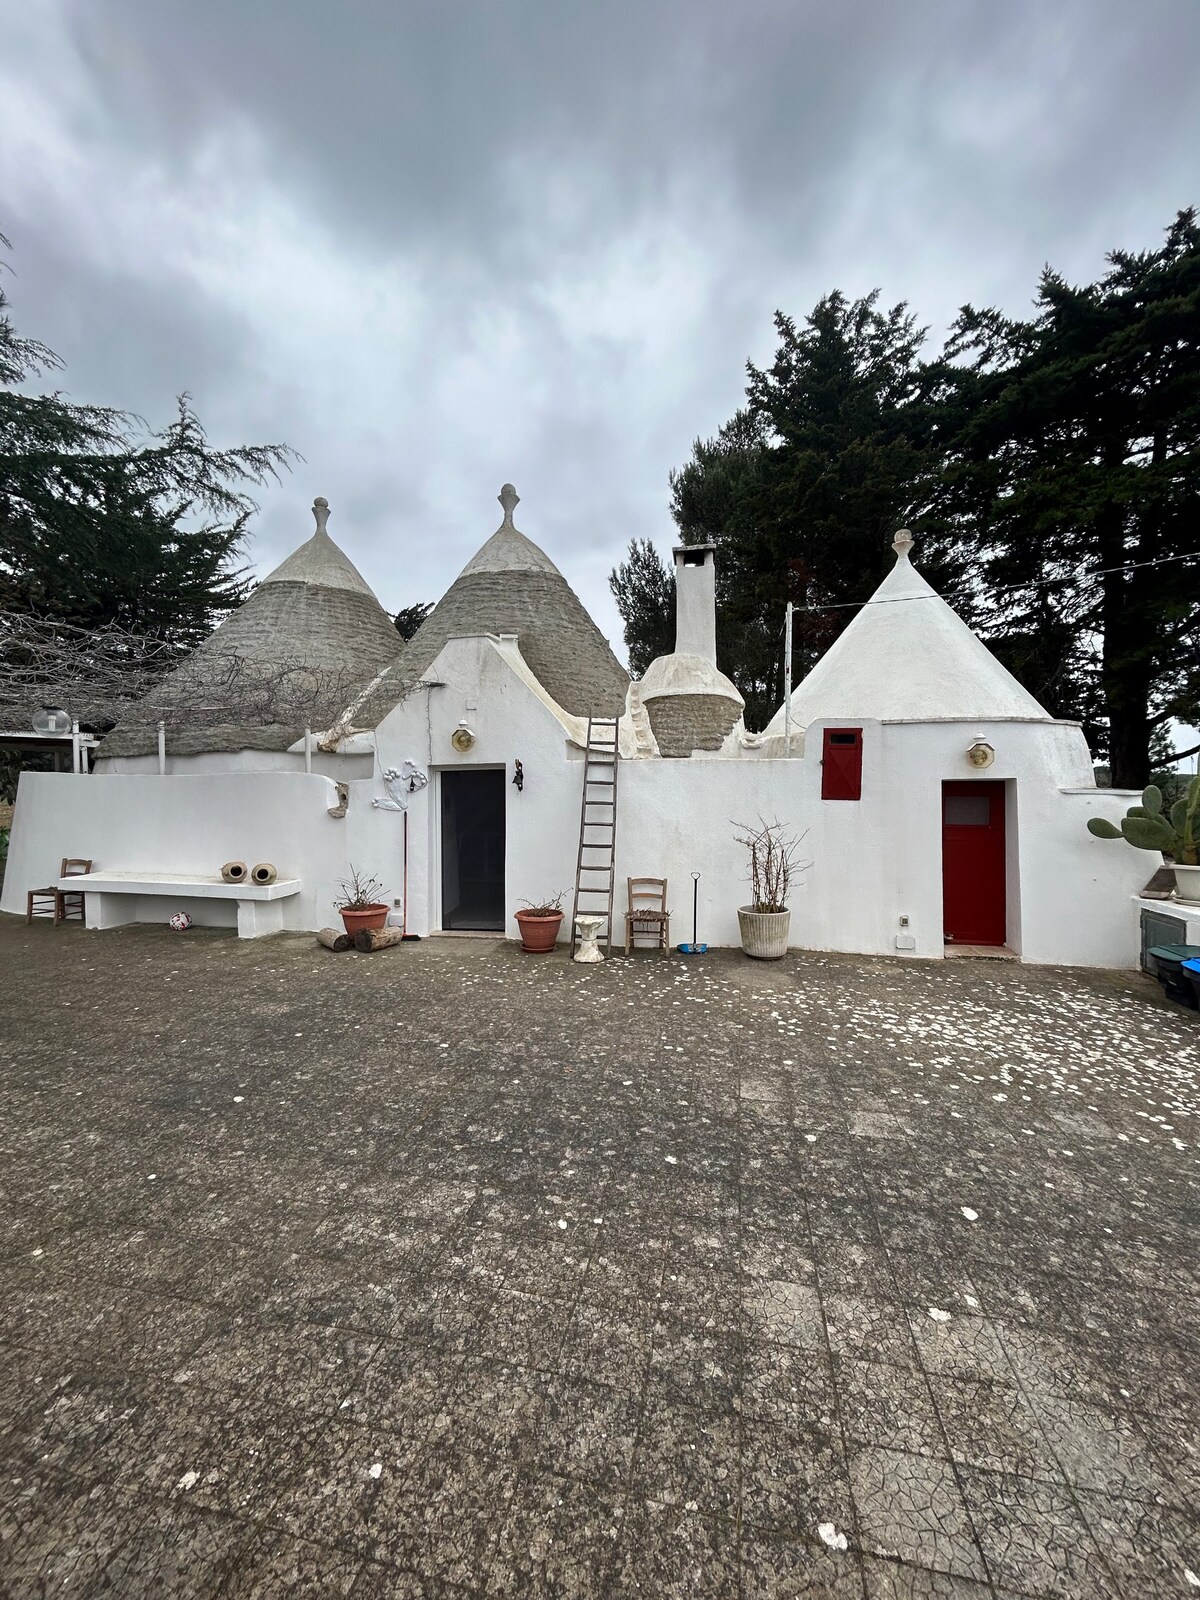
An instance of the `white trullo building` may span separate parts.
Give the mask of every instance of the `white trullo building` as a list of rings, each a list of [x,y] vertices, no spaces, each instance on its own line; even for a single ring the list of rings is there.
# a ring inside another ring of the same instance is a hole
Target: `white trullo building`
[[[809,866],[792,898],[791,944],[802,948],[939,957],[952,945],[1006,948],[1027,961],[1131,966],[1138,955],[1133,897],[1150,873],[1146,855],[1094,841],[1084,828],[1089,815],[1120,818],[1128,796],[1098,788],[1080,726],[1050,717],[918,574],[907,533],[897,536],[895,568],[793,695],[761,735],[745,731],[740,694],[716,662],[712,546],[676,549],[678,645],[634,684],[552,560],[514,525],[515,491],[504,486],[502,522],[405,646],[359,572],[325,531],[326,504],[317,501],[318,528],[179,670],[170,690],[177,708],[162,759],[150,721],[117,728],[102,745],[92,777],[26,773],[21,780],[2,908],[23,913],[26,889],[53,880],[62,856],[89,857],[102,892],[88,894],[92,922],[159,921],[184,908],[199,922],[237,922],[243,934],[319,927],[335,921],[334,893],[353,865],[376,875],[415,933],[490,929],[516,937],[515,910],[575,885],[588,717],[620,719],[615,906],[619,921],[627,876],[667,877],[677,939],[690,936],[692,873],[699,873],[700,937],[712,945],[736,945],[747,865],[733,823],[775,818],[803,836]],[[274,899],[238,903],[208,887],[228,859],[275,864],[283,888]],[[277,715],[267,689],[282,674],[294,688],[310,672],[309,718]],[[213,715],[214,683],[245,675],[237,716]]]

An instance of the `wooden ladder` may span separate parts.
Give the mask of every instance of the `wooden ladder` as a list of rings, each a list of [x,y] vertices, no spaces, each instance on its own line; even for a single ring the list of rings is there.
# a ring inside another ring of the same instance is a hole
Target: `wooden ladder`
[[[605,929],[599,933],[608,955],[611,946],[615,871],[617,782],[619,759],[618,718],[589,718],[585,749],[577,865],[571,936],[571,955],[575,953],[578,941],[576,918],[580,915],[605,916]]]

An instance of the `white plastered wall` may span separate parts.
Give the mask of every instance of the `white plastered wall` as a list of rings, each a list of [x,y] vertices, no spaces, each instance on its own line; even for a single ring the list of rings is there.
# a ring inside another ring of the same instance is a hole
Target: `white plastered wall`
[[[734,823],[777,819],[806,837],[801,851],[813,861],[792,896],[792,945],[864,953],[894,953],[903,915],[919,956],[941,957],[941,783],[978,776],[1008,785],[1010,942],[1029,961],[1132,966],[1138,949],[1130,899],[1156,865],[1154,856],[1086,834],[1088,815],[1120,819],[1130,797],[1091,787],[1091,761],[1078,728],[1048,722],[863,723],[863,788],[860,802],[820,800],[822,723],[805,730],[802,756],[784,759],[629,760],[620,771],[615,938],[622,940],[624,881],[630,874],[668,877],[675,944],[691,936],[691,871],[701,872],[699,937],[715,946],[738,944],[737,909],[746,900],[745,853],[734,840]],[[336,922],[333,894],[352,863],[381,880],[389,902],[403,892],[403,814],[371,805],[386,794],[380,773],[409,759],[432,777],[409,801],[409,930],[424,935],[440,926],[440,772],[457,767],[502,767],[511,781],[515,758],[524,764],[524,790],[506,781],[506,933],[516,938],[515,911],[522,900],[536,901],[573,887],[582,774],[581,725],[561,712],[531,679],[511,641],[451,639],[420,686],[377,728],[373,775],[350,780],[347,816],[328,817],[337,795],[330,779],[298,771],[74,776],[29,773],[22,778],[2,908],[21,914],[26,889],[52,880],[62,854],[92,855],[100,866],[156,871],[214,872],[225,859],[268,860],[302,880],[303,893],[284,903],[287,928],[311,928]],[[995,746],[995,765],[977,773],[964,754],[978,733]],[[477,736],[469,755],[458,755],[449,740],[461,721]],[[354,740],[362,769],[370,759],[371,735]]]
[[[299,773],[234,773],[185,776],[134,775],[78,776],[26,772],[19,782],[1,909],[24,915],[26,890],[54,882],[63,856],[91,857],[97,869],[213,876],[229,859],[274,863],[281,877],[300,876],[302,892],[281,902],[286,928],[312,928],[328,921],[329,867],[338,862],[342,823],[327,814],[337,803],[336,785],[324,777]],[[138,899],[136,917],[163,922],[176,910],[187,910],[200,924],[232,924],[237,908],[228,904],[178,895]]]

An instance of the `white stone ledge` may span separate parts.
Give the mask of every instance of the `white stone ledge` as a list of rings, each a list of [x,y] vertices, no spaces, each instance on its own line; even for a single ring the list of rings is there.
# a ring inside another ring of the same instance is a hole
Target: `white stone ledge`
[[[219,875],[188,875],[125,871],[107,871],[63,877],[57,880],[58,888],[89,893],[147,895],[183,895],[191,897],[260,901],[275,901],[300,893],[301,883],[297,878],[277,879],[273,884],[261,885],[248,882],[232,883],[224,881]]]

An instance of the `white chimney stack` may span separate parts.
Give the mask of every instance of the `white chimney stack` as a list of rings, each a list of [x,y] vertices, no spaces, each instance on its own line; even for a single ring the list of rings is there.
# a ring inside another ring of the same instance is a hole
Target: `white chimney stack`
[[[676,546],[673,551],[675,570],[677,617],[675,653],[699,657],[716,667],[715,618],[715,544]]]

